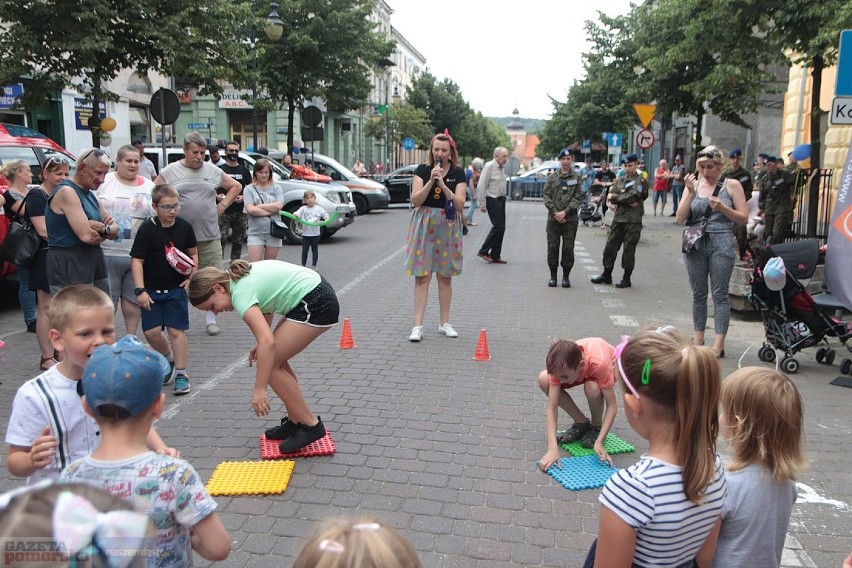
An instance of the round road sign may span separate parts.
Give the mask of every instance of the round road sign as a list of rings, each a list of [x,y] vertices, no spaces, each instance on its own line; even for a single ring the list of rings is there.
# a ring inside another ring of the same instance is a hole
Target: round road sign
[[[180,112],[180,102],[175,92],[166,88],[161,88],[153,94],[150,103],[150,112],[155,121],[161,124],[173,124],[178,119]]]
[[[414,149],[416,144],[415,140],[411,137],[405,137],[402,141],[402,145],[404,150],[409,151]]]
[[[638,147],[644,150],[648,149],[653,145],[655,141],[655,137],[653,133],[650,129],[645,128],[638,133],[636,137],[636,143]]]

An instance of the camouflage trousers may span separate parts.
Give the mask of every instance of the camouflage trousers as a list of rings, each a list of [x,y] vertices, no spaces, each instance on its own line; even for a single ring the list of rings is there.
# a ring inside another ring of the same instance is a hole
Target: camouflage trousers
[[[561,265],[565,275],[569,274],[574,264],[574,247],[576,235],[578,227],[578,216],[575,214],[568,217],[565,223],[558,223],[554,218],[548,218],[546,225],[547,245],[547,262],[552,271],[556,269],[560,264],[560,239],[561,241]]]
[[[614,267],[617,255],[619,250],[623,244],[622,260],[621,264],[626,274],[631,274],[635,266],[635,251],[639,241],[642,229],[642,223],[631,223],[617,222],[612,224],[607,239],[603,253],[603,265],[604,269],[611,272]]]
[[[219,226],[221,234],[221,242],[222,250],[224,251],[230,232],[230,238],[232,245],[230,258],[233,260],[241,258],[243,242],[245,241],[247,228],[247,218],[245,213],[241,212],[225,213],[219,217]]]

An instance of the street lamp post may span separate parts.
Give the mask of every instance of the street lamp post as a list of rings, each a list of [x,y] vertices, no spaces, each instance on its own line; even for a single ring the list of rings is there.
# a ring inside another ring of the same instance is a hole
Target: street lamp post
[[[252,120],[253,150],[257,152],[258,144],[258,118],[257,103],[258,97],[257,88],[257,61],[256,38],[256,29],[252,24],[251,33],[251,38],[252,48],[254,52],[252,80]],[[284,24],[278,13],[279,4],[278,3],[270,3],[270,11],[264,27],[264,31],[267,37],[272,41],[277,41],[282,37],[284,29]],[[252,0],[252,14],[255,14],[257,9],[257,0]]]

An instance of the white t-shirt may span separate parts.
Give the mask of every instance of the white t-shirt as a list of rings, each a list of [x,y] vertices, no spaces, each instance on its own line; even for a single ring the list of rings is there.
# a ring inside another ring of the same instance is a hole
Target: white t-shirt
[[[194,228],[198,242],[220,240],[220,234],[216,196],[216,189],[221,186],[224,173],[220,168],[208,162],[204,162],[200,168],[196,169],[187,167],[179,160],[161,170],[160,176],[178,191],[181,204],[180,217],[188,221]]]
[[[127,185],[118,178],[113,171],[106,175],[104,182],[96,192],[97,197],[108,213],[112,216],[119,227],[119,239],[104,241],[101,246],[106,255],[121,256],[127,256],[131,248],[139,226],[145,219],[152,216],[151,192],[156,185],[152,181],[141,176],[137,177],[134,185]]]
[[[77,392],[78,381],[66,377],[54,366],[35,378],[24,383],[18,390],[13,403],[5,440],[10,445],[29,447],[40,436],[44,426],[49,425],[57,443],[55,455],[51,463],[28,478],[27,483],[32,484],[45,480],[56,480],[64,468],[94,451],[100,445],[100,430],[94,419],[84,412],[81,399]]]
[[[304,205],[295,212],[295,216],[299,217],[303,221],[313,223],[321,222],[329,217],[328,213],[321,207],[317,205],[310,207]],[[302,226],[302,236],[319,236],[321,233],[321,227],[304,224]]]
[[[703,499],[699,504],[688,500],[683,490],[682,467],[673,465],[652,457],[643,455],[637,463],[614,474],[607,482],[599,498],[600,502],[637,531],[634,558],[634,562],[642,566],[678,566],[694,558],[720,515],[726,495],[726,481],[721,460],[717,454],[714,476],[704,492]]]

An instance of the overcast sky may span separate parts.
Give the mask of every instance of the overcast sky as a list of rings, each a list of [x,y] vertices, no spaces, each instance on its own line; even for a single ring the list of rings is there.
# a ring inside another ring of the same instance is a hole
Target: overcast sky
[[[629,13],[630,0],[524,0],[511,2],[504,0],[432,0],[428,2],[413,0],[386,0],[392,9],[391,24],[426,58],[428,70],[439,79],[448,78],[456,82],[473,109],[487,116],[509,116],[516,105],[523,118],[549,118],[553,108],[548,95],[565,101],[568,89],[583,73],[580,54],[588,49],[584,27],[586,20],[598,20],[598,9],[611,16]]]

